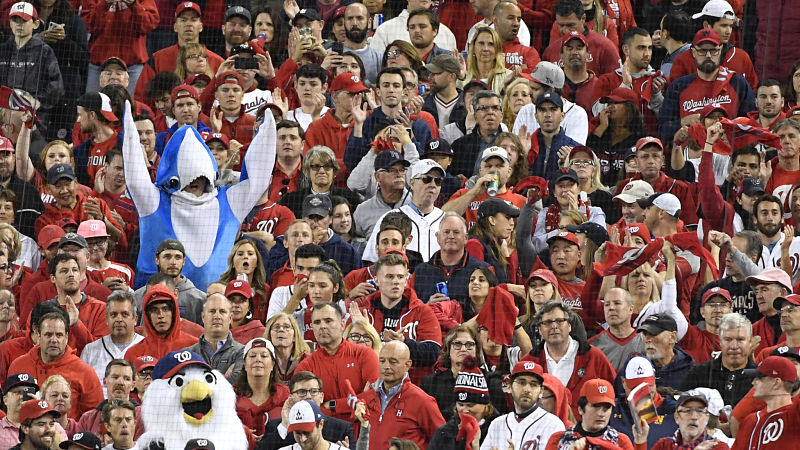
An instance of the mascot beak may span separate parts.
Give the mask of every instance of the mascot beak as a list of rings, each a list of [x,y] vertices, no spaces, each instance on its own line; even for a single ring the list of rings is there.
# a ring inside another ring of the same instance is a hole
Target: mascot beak
[[[213,416],[212,402],[211,398],[212,392],[208,384],[196,380],[192,380],[181,390],[181,401],[184,413],[184,419],[189,425],[200,426],[210,421]]]

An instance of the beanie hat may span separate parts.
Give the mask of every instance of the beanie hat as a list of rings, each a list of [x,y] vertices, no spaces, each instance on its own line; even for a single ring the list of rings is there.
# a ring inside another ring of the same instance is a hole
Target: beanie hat
[[[468,356],[464,361],[461,369],[458,374],[455,382],[454,391],[457,395],[457,401],[470,403],[489,404],[489,394],[487,381],[478,365],[478,360],[472,356]]]

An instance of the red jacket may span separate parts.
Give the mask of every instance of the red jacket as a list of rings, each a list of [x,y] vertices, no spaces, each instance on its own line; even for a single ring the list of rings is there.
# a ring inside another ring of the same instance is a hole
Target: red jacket
[[[251,340],[259,337],[263,337],[266,330],[264,325],[257,320],[252,320],[245,324],[231,329],[234,340],[244,345],[245,345]]]
[[[696,210],[697,210],[693,189],[685,182],[668,177],[661,171],[659,178],[650,184],[655,192],[669,192],[676,196],[681,202],[681,214],[680,218],[686,224],[696,224],[698,221]],[[615,195],[618,195],[629,181],[641,179],[641,174],[638,174],[619,183]]]
[[[77,418],[86,411],[94,408],[104,400],[102,386],[93,368],[85,363],[74,353],[73,349],[67,346],[64,354],[57,360],[51,363],[44,363],[40,357],[40,348],[37,344],[25,354],[14,360],[9,368],[8,373],[27,373],[33,376],[42,383],[51,375],[62,375],[70,384],[72,395],[72,406],[67,415],[71,418]]]
[[[20,323],[22,327],[29,328],[30,315],[35,305],[51,299],[57,296],[57,290],[52,281],[48,278],[47,280],[39,282],[29,291],[25,292],[20,300]],[[94,280],[91,272],[87,272],[85,283],[81,281],[81,292],[85,294],[91,298],[99,300],[103,305],[111,292],[108,288]],[[88,327],[94,336],[101,337],[109,332],[107,325],[103,334],[97,335],[93,326]],[[81,313],[81,319],[85,324],[89,317]],[[102,323],[105,324],[105,310],[103,313]],[[98,333],[103,330],[97,330]]]
[[[146,47],[147,34],[158,26],[160,17],[159,12],[153,0],[135,0],[129,7],[123,2],[115,2],[110,4],[103,0],[88,0],[81,14],[90,35],[89,43],[90,57],[90,64],[99,65],[111,56],[121,58],[127,65],[144,64],[149,58]]]
[[[5,379],[10,374],[15,372],[8,372],[8,370],[14,360],[28,352],[34,345],[30,338],[29,333],[0,343],[0,378]],[[94,340],[85,325],[79,320],[76,324],[71,327],[69,331],[68,346],[73,349],[78,356],[85,346]]]
[[[305,154],[312,147],[316,145],[324,145],[330,148],[335,154],[340,167],[347,172],[344,157],[347,142],[352,130],[353,121],[346,124],[340,124],[334,115],[334,109],[329,109],[321,118],[312,122],[306,131],[303,152]]]
[[[727,45],[726,44],[727,52],[723,58],[721,66],[725,67],[736,73],[741,74],[748,82],[755,93],[759,80],[749,55],[743,49]],[[682,76],[695,73],[697,72],[697,66],[692,51],[687,51],[680,54],[676,57],[670,70],[670,77],[673,81]]]
[[[52,224],[60,225],[60,221],[65,218],[70,218],[79,223],[89,219],[83,206],[87,200],[87,196],[80,193],[76,193],[77,202],[74,208],[70,210],[59,209],[53,204],[49,204],[45,205],[45,210],[43,214],[37,218],[34,224],[36,236],[44,226]],[[113,216],[109,207],[105,201],[99,198],[95,198],[97,201],[104,217],[108,219],[118,230],[123,231],[123,227],[119,224]],[[121,245],[127,245],[127,241],[124,236],[124,231],[123,236],[120,242]]]
[[[776,336],[774,330],[766,321],[766,317],[763,317],[753,324],[753,336],[760,336],[761,340],[758,346],[753,350],[753,355],[759,355],[760,352],[769,347],[785,342],[785,333],[781,332],[779,336]]]
[[[503,51],[505,55],[506,67],[510,69],[514,66],[521,66],[523,73],[532,73],[536,66],[540,60],[540,56],[538,52],[535,48],[521,44],[518,37],[514,41],[506,42],[503,47]]]
[[[587,64],[587,68],[593,72],[599,75],[606,73],[612,72],[618,68],[620,57],[617,47],[608,38],[585,27],[583,34],[586,38],[588,43],[588,48],[591,55]],[[561,40],[552,41],[542,55],[542,59],[556,63],[560,60],[561,50]]]
[[[618,30],[616,25],[609,17],[604,15],[604,30],[594,30],[595,23],[593,19],[585,21],[585,26],[591,30],[597,32],[610,40],[616,47],[620,48],[621,46],[620,39],[622,35]],[[554,21],[551,27],[550,34],[550,42],[559,41],[562,37],[558,24]]]
[[[566,387],[571,393],[572,397],[570,406],[578,417],[577,401],[580,397],[580,391],[585,382],[592,379],[599,378],[606,380],[613,384],[616,374],[611,364],[601,350],[585,342],[579,341],[577,354],[575,358],[573,373]],[[525,361],[533,361],[541,365],[547,373],[547,363],[545,355],[544,343],[537,348],[535,348],[527,355],[520,360]]]
[[[369,450],[384,450],[390,447],[389,440],[394,437],[412,441],[421,449],[427,448],[430,441],[437,429],[445,423],[434,398],[430,396],[406,377],[403,381],[399,392],[394,395],[382,413],[380,395],[376,390],[383,387],[373,385],[369,390],[357,396],[365,401],[370,420]]]
[[[380,336],[385,328],[390,328],[396,331],[402,330],[406,343],[410,347],[411,358],[414,364],[408,372],[415,383],[419,383],[425,375],[432,373],[432,367],[435,363],[442,345],[442,335],[440,325],[431,307],[419,300],[414,290],[407,286],[403,295],[408,304],[401,311],[399,320],[390,327],[386,327],[386,321],[384,317],[380,291],[375,292],[356,301],[360,309],[366,308],[366,317]]]
[[[353,389],[357,392],[362,391],[366,385],[378,379],[379,375],[378,355],[371,348],[351,343],[344,339],[335,354],[331,355],[325,349],[320,347],[313,353],[298,364],[294,372],[309,371],[317,375],[322,381],[324,400],[337,400],[337,412],[329,414],[334,417],[349,421],[351,417],[350,412],[345,412],[348,393],[345,380],[349,380]]]
[[[82,293],[82,301],[76,305],[79,311],[79,321],[83,323],[92,336],[93,340],[99,339],[106,335],[110,334],[110,330],[106,322],[105,315],[106,303],[100,301],[95,298]],[[58,304],[57,298],[50,300],[51,303]]]
[[[571,101],[584,109],[590,117],[594,101],[596,86],[598,79],[594,72],[590,70],[588,71],[589,77],[584,81],[577,84],[573,84],[566,78],[563,88],[563,97]]]
[[[164,71],[175,71],[177,66],[177,58],[180,50],[179,46],[176,44],[169,47],[156,51],[152,56],[154,67],[154,74]],[[207,62],[213,74],[217,72],[220,65],[224,62],[223,58],[210,50],[206,49]]]
[[[236,411],[243,425],[248,428],[256,435],[263,435],[265,431],[265,425],[267,421],[281,417],[281,410],[290,393],[286,385],[279,383],[273,383],[274,391],[266,402],[260,405],[255,405],[250,398],[242,396],[238,396],[236,402]]]
[[[178,305],[177,298],[172,297],[173,307],[173,324],[166,338],[161,336],[154,329],[146,312],[151,301],[149,297],[144,299],[142,309],[144,315],[143,322],[145,326],[146,334],[144,340],[130,347],[125,354],[125,359],[132,361],[141,356],[149,355],[156,359],[159,359],[171,351],[182,349],[193,345],[197,343],[198,339],[182,330]],[[163,301],[163,299],[157,299],[157,301]]]
[[[541,53],[544,49],[544,43],[546,40],[548,30],[554,22],[554,7],[558,0],[521,0],[518,4],[521,11],[523,21],[530,28],[531,34],[531,45]],[[470,26],[478,21],[480,17],[477,17],[470,22]],[[459,45],[459,48],[465,48],[467,45]],[[462,39],[466,38],[467,34],[465,31]],[[460,36],[456,33],[457,38]]]
[[[108,400],[105,400],[95,408],[83,413],[77,423],[80,430],[93,432],[96,435],[100,435],[101,425],[100,423],[102,410]],[[138,440],[140,436],[145,432],[141,414],[141,405],[135,405],[135,411],[136,423],[134,433],[134,440]]]
[[[255,119],[253,115],[245,113],[245,109],[243,105],[240,109],[240,114],[233,123],[223,117],[220,133],[224,134],[231,140],[235,139],[236,140],[243,145],[241,152],[241,161],[243,161],[245,150],[250,143],[254,135]]]
[[[686,335],[678,343],[684,351],[694,358],[696,364],[711,360],[711,351],[720,351],[721,349],[718,335],[712,333],[705,329],[701,329],[694,325],[689,325]]]
[[[349,272],[344,278],[344,283],[349,292],[359,284],[375,278],[374,265],[372,265],[365,267]]]

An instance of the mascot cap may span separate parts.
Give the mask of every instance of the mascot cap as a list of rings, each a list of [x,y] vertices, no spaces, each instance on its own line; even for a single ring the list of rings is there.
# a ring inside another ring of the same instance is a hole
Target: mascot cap
[[[201,356],[188,350],[173,351],[161,358],[155,366],[153,373],[153,379],[168,379],[184,367],[191,365],[201,366],[210,370],[211,368],[202,358]]]
[[[289,420],[290,424],[288,428],[288,432],[298,431],[305,432],[311,432],[316,426],[319,421],[323,419],[322,412],[317,404],[309,400],[304,400],[293,405],[289,413]]]

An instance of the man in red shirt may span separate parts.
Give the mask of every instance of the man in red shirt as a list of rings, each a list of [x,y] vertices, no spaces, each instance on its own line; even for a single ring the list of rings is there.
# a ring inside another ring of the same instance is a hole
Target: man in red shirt
[[[774,267],[765,270],[757,275],[747,277],[746,281],[753,289],[758,308],[763,317],[754,323],[752,327],[752,336],[760,336],[760,342],[752,353],[757,355],[764,349],[785,341],[783,333],[779,332],[781,317],[774,305],[780,306],[782,302],[777,300],[787,297],[792,291],[791,279],[788,274],[779,268]]]
[[[783,206],[783,219],[791,219],[790,195],[794,185],[800,182],[800,124],[790,119],[784,119],[776,124],[773,131],[779,136],[782,148],[778,152],[777,160],[773,160],[766,164],[767,173],[768,179],[766,187],[766,192],[780,199]]]
[[[749,118],[757,122],[759,126],[768,130],[772,130],[774,126],[783,119],[787,117],[783,112],[783,108],[785,101],[782,91],[782,87],[779,81],[772,79],[765,79],[758,83],[755,89],[756,95],[755,100],[757,111],[751,111],[748,115]]]
[[[586,282],[577,276],[578,265],[581,260],[581,252],[578,238],[575,234],[566,231],[562,231],[547,240],[550,255],[550,259],[552,270],[558,279],[558,290],[564,303],[574,309],[583,309],[580,295]]]
[[[175,12],[175,22],[173,28],[177,35],[177,44],[163,49],[156,52],[152,55],[153,67],[153,75],[163,71],[175,71],[177,58],[180,48],[188,43],[199,43],[200,34],[203,30],[202,13],[200,6],[194,2],[188,1],[184,1],[177,5]],[[225,59],[207,49],[205,51],[205,59],[214,74]]]
[[[268,200],[275,204],[288,192],[298,191],[299,187],[299,182],[302,176],[301,155],[304,145],[308,145],[306,134],[298,123],[293,121],[283,120],[276,125],[277,135],[276,163],[273,171],[271,184],[267,192]],[[259,205],[266,202],[258,201]],[[324,145],[331,145],[327,141]]]
[[[214,95],[219,104],[211,110],[210,119],[211,130],[216,133],[222,133],[243,145],[240,160],[243,160],[244,153],[254,134],[254,128],[255,116],[245,113],[245,107],[242,103],[244,91],[244,83],[242,78],[236,71],[225,71],[215,79]]]
[[[347,404],[347,398],[351,392],[347,386],[346,380],[355,392],[361,392],[379,377],[378,357],[371,348],[351,343],[343,338],[344,327],[343,312],[336,303],[321,302],[314,305],[311,313],[312,329],[318,345],[317,350],[298,364],[295,373],[309,371],[321,378],[325,402],[322,406],[334,417],[349,421],[352,416]]]
[[[702,28],[711,29],[718,34],[723,45],[722,52],[721,66],[725,67],[743,76],[754,90],[759,82],[750,57],[744,50],[733,46],[730,42],[734,26],[739,22],[730,3],[725,0],[710,0],[703,8],[701,12],[692,15],[692,19],[702,21]],[[694,73],[697,68],[697,64],[690,52],[685,52],[676,57],[670,72],[670,77],[673,81],[682,76]]]
[[[586,18],[585,10],[581,1],[577,0],[561,0],[555,6],[554,10],[556,23],[563,39],[574,31],[583,37],[591,51],[587,61],[589,70],[598,75],[612,72],[618,68],[620,57],[616,46],[605,36],[589,29],[585,24]],[[557,62],[563,45],[563,40],[553,40],[543,53],[542,59],[553,62]]]
[[[295,268],[295,252],[299,247],[313,242],[313,234],[310,224],[304,219],[297,219],[290,223],[287,229],[283,240],[280,244],[287,248],[288,258],[285,264],[271,275],[269,284],[272,290],[282,286],[289,286],[295,284],[294,266]]]
[[[719,339],[719,327],[724,315],[732,312],[733,301],[728,290],[718,287],[714,287],[707,290],[702,296],[700,312],[705,322],[705,328],[702,329],[695,325],[689,324],[687,331],[678,343],[682,349],[692,356],[697,364],[710,360],[712,352],[721,350]]]
[[[453,211],[466,217],[468,229],[478,222],[478,210],[481,203],[490,197],[487,189],[491,183],[497,183],[497,191],[495,197],[511,203],[521,210],[526,202],[526,198],[513,192],[506,186],[511,173],[511,164],[507,151],[501,147],[492,146],[483,151],[480,164],[479,177],[472,188],[464,188],[456,192],[442,208],[443,211]]]
[[[535,48],[521,44],[518,35],[521,24],[521,9],[514,3],[502,1],[495,6],[493,13],[493,23],[495,29],[503,41],[503,52],[505,55],[506,67],[511,69],[518,67],[523,73],[532,73],[540,60],[539,54]]]
[[[759,449],[763,450],[784,449],[800,443],[800,397],[793,400],[791,395],[793,386],[797,378],[797,373],[794,365],[789,359],[778,356],[770,356],[754,370],[756,377],[753,381],[753,397],[766,402],[766,408],[748,416],[741,422],[732,450],[750,450]]]
[[[80,126],[81,133],[90,134],[89,138],[77,146],[73,152],[77,169],[78,180],[81,184],[92,187],[95,183],[95,174],[105,165],[105,152],[117,144],[118,134],[114,127],[118,119],[112,110],[109,97],[105,94],[97,92],[90,92],[81,96],[77,102],[77,121]]]
[[[138,227],[138,215],[135,206],[127,193],[127,188],[124,175],[122,151],[118,148],[111,148],[106,155],[106,161],[93,195],[105,201],[111,210],[111,214],[124,230],[127,242],[131,242]],[[121,261],[127,261],[127,246],[122,247],[118,244],[111,259]],[[152,126],[152,121],[145,121]]]
[[[563,96],[583,108],[589,114],[591,113],[596,83],[598,79],[594,72],[588,69],[588,63],[592,57],[587,39],[580,33],[576,31],[571,31],[564,36],[560,42],[560,58],[557,62],[563,67],[565,78],[563,90]]]

